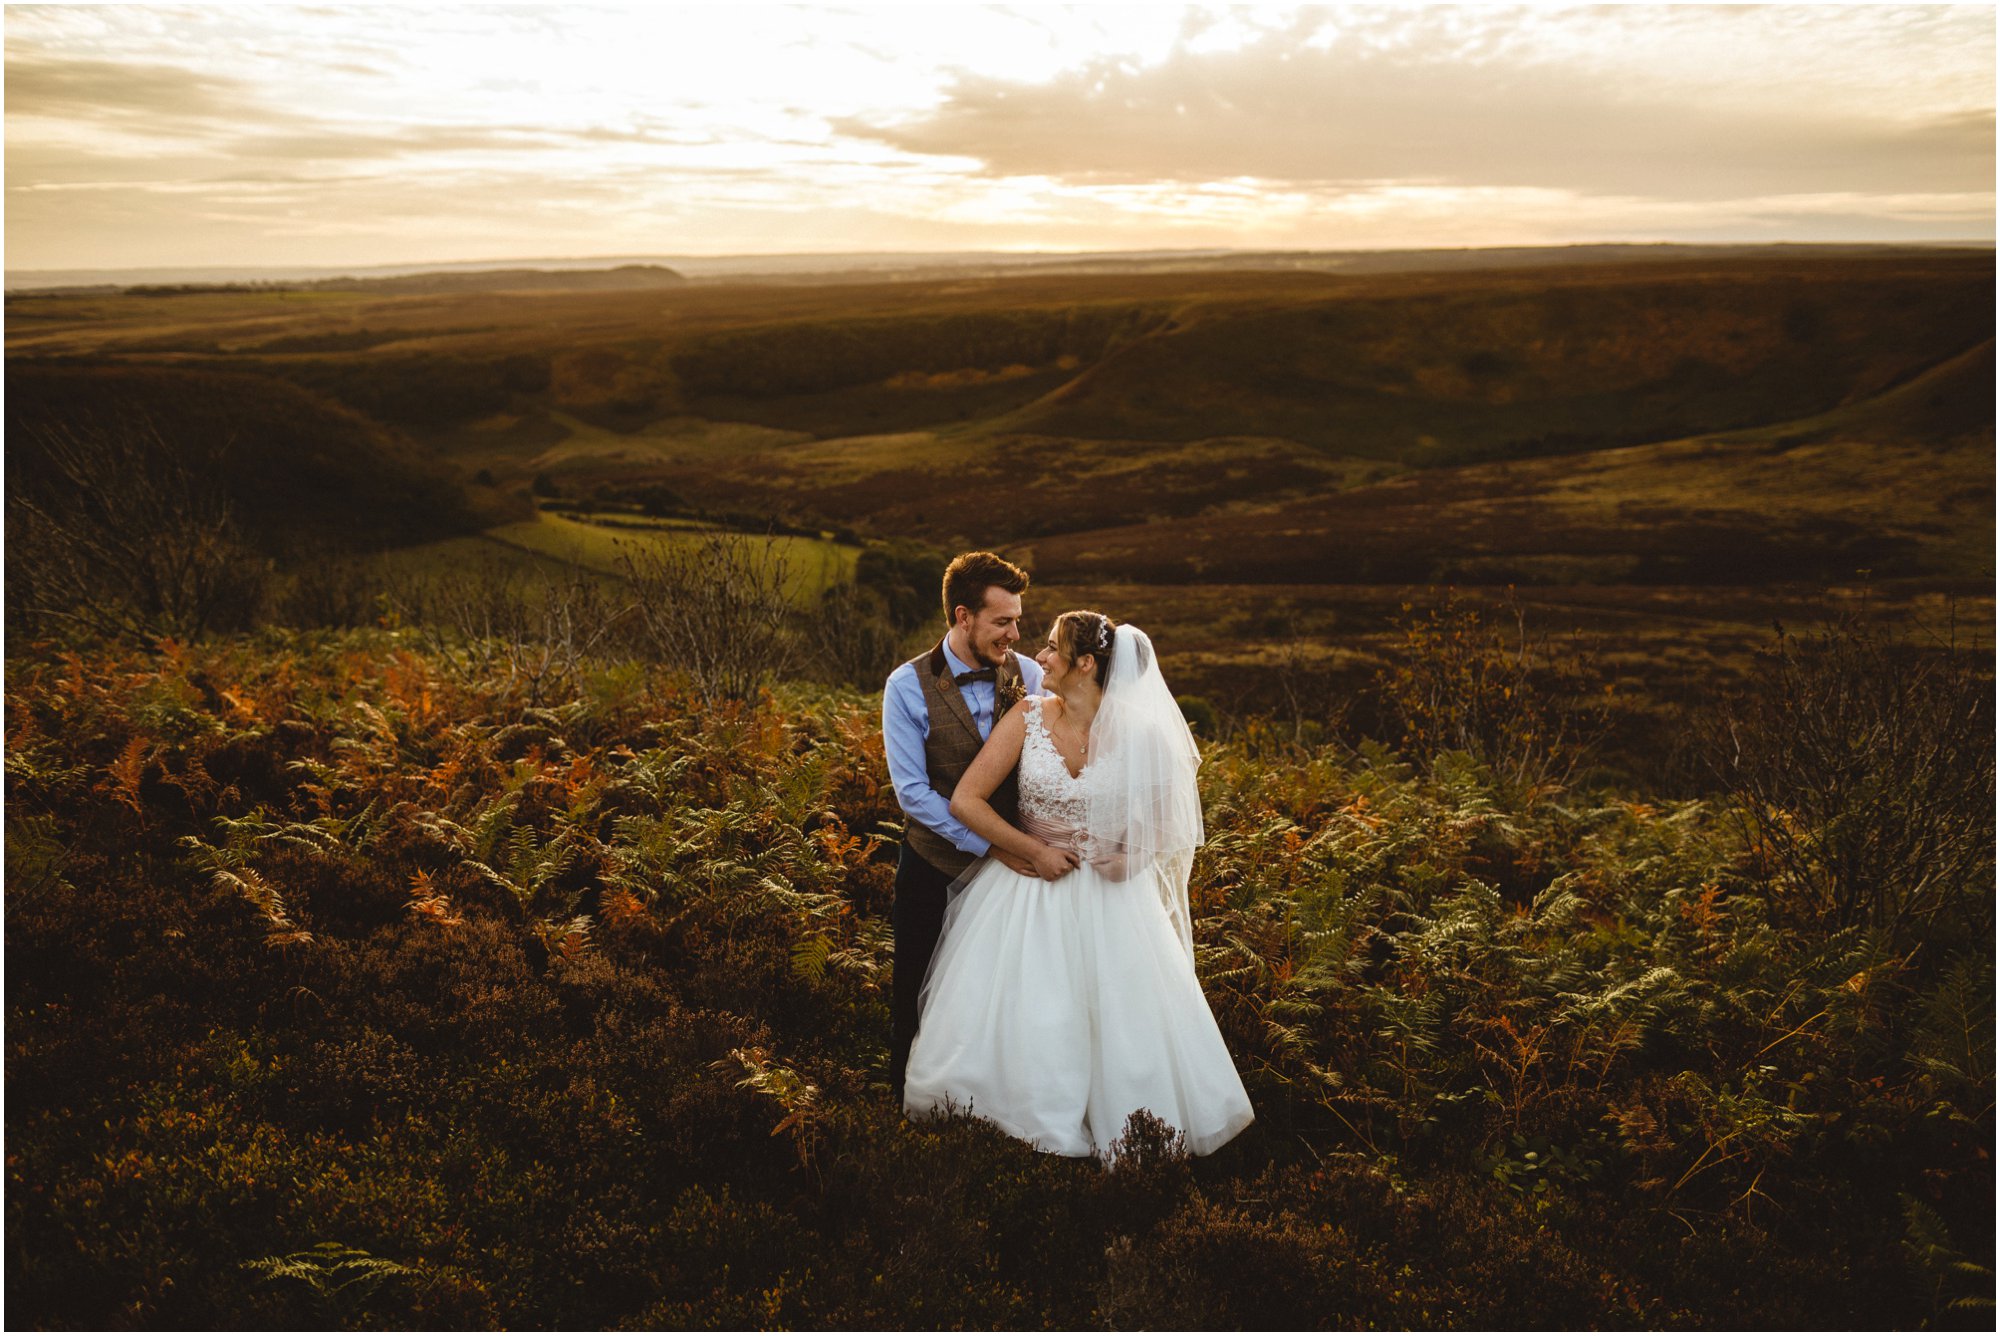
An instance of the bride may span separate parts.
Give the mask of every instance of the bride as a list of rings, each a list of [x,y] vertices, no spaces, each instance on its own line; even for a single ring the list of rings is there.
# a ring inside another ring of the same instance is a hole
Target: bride
[[[1034,864],[1040,876],[1021,875],[989,855],[953,884],[939,945],[925,980],[905,1088],[905,1113],[921,1117],[949,1101],[1052,1153],[1107,1157],[1129,1114],[1142,1108],[1179,1130],[1196,1155],[1214,1151],[1253,1121],[1253,1111],[1195,974],[1187,888],[1190,866],[1204,831],[1195,777],[1199,754],[1144,632],[1086,610],[1059,616],[1039,654],[1047,695],[1025,698],[1000,721],[952,794],[951,813],[995,846]],[[1018,763],[1020,829],[999,818],[987,799]]]

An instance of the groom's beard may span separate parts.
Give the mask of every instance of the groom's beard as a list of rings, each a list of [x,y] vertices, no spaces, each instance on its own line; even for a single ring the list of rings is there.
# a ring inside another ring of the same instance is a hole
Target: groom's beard
[[[1002,668],[1006,666],[1008,658],[1014,654],[1014,641],[1003,641],[990,646],[992,658],[981,658],[981,663],[990,668]]]
[[[983,643],[968,636],[966,642],[975,666],[997,668],[1005,665],[1012,645],[997,640]]]

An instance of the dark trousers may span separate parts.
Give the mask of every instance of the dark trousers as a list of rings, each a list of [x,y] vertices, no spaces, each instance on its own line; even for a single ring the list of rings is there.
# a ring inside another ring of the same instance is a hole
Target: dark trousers
[[[906,842],[900,848],[892,913],[893,951],[892,1032],[890,1078],[896,1109],[902,1108],[908,1057],[917,1030],[922,986],[941,931],[947,891],[954,877],[929,863]]]

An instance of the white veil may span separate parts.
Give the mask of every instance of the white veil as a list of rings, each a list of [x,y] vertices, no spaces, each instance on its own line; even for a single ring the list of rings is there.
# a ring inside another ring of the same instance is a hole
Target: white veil
[[[1088,805],[1084,826],[1091,838],[1093,864],[1114,880],[1150,879],[1192,964],[1193,948],[1188,886],[1195,851],[1206,838],[1196,776],[1201,757],[1186,720],[1161,674],[1150,637],[1132,625],[1113,627],[1110,664],[1102,698],[1089,732]],[[920,1012],[928,1009],[930,989],[964,906],[964,892],[989,860],[978,858],[950,883],[937,946],[920,992]]]
[[[1090,731],[1092,778],[1087,825],[1100,858],[1123,857],[1127,879],[1151,876],[1191,962],[1193,953],[1188,884],[1194,853],[1206,837],[1196,777],[1201,758],[1190,728],[1161,674],[1151,639],[1135,626],[1121,624],[1114,629],[1106,686]]]

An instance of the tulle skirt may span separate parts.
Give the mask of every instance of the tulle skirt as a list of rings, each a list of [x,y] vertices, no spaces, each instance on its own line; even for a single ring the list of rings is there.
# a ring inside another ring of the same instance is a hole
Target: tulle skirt
[[[1144,1109],[1181,1132],[1192,1153],[1209,1154],[1253,1121],[1252,1107],[1177,932],[1149,876],[1112,882],[1087,865],[1053,882],[1018,874],[990,857],[976,868],[952,905],[925,984],[919,1028],[906,1067],[905,1111],[916,1118],[953,1104],[1050,1153],[1106,1157],[1132,1111]]]

